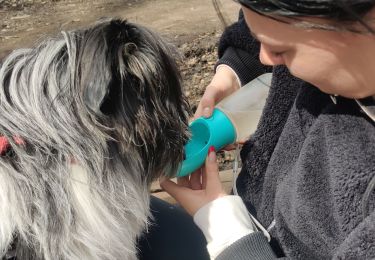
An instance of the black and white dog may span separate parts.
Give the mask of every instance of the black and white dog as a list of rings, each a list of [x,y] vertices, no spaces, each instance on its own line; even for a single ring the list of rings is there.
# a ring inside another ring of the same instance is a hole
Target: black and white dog
[[[3,140],[0,158],[0,260],[14,248],[18,259],[73,260],[137,259],[136,239],[146,227],[149,214],[149,188],[151,181],[162,175],[172,175],[177,171],[178,165],[183,158],[183,146],[188,138],[188,105],[182,93],[180,78],[174,58],[175,51],[157,35],[140,26],[120,20],[102,21],[87,29],[65,32],[55,38],[47,39],[33,49],[16,50],[5,59],[0,69],[0,136]]]

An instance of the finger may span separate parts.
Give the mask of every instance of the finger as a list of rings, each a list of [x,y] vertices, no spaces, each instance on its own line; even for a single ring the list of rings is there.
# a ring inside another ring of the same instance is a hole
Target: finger
[[[240,149],[244,143],[245,142],[240,141],[234,144],[231,144],[224,147],[222,150],[227,151],[229,151],[236,150],[236,149],[238,145]]]
[[[215,149],[212,145],[209,150],[209,153],[206,159],[205,166],[206,183],[206,188],[207,190],[212,189],[216,189],[221,188],[221,182],[219,177],[219,173],[218,166],[216,159],[216,154]]]
[[[189,188],[190,186],[189,176],[185,176],[183,177],[177,178],[177,184],[181,186]]]
[[[246,138],[242,140],[239,140],[237,143],[240,145],[244,145],[246,141],[251,137],[249,135],[249,138]]]
[[[202,177],[202,189],[206,189],[207,185],[207,178],[206,169],[204,165],[202,168],[202,175],[201,173]]]
[[[227,151],[231,151],[236,149],[236,145],[235,144],[231,144],[226,146],[221,150]]]
[[[190,185],[191,189],[196,190],[200,190],[202,189],[201,178],[201,169],[199,169],[196,171],[192,174],[191,173],[190,181]]]
[[[160,187],[178,201],[179,201],[185,196],[188,191],[192,191],[191,190],[185,187],[179,185],[170,180],[167,179],[161,182],[160,183]]]

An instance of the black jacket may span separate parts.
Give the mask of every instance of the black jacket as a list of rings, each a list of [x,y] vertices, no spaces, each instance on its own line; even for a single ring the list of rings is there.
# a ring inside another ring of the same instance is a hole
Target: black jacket
[[[353,100],[338,97],[336,105],[328,94],[323,93],[315,87],[292,76],[284,66],[274,67],[272,84],[266,106],[256,132],[244,146],[241,153],[243,167],[237,182],[237,189],[248,208],[266,228],[273,224],[270,233],[276,242],[273,251],[261,233],[254,233],[239,240],[223,252],[217,259],[271,259],[284,254],[287,258],[296,259],[375,259],[375,193],[369,186],[375,175],[375,124],[361,109],[359,105]],[[221,59],[219,63],[231,65],[239,75],[241,81],[251,80],[243,75],[249,75],[253,78],[269,68],[261,66],[257,60],[259,44],[251,37],[242,18],[238,23],[228,28],[222,37],[219,50]],[[239,52],[246,57],[239,61]]]

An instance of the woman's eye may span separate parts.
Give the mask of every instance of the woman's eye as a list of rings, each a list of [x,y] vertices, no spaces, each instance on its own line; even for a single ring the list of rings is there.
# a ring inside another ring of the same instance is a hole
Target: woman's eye
[[[275,56],[280,56],[285,53],[283,52],[281,52],[271,51],[272,55]]]

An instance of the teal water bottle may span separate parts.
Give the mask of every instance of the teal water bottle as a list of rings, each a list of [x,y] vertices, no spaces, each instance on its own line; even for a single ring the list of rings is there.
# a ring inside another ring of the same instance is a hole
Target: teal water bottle
[[[222,100],[215,108],[210,118],[201,117],[192,122],[190,126],[191,137],[189,141],[185,146],[185,158],[181,165],[176,177],[182,177],[190,174],[201,167],[204,163],[210,146],[214,146],[216,151],[221,149],[230,144],[237,142],[246,140],[255,130],[261,115],[269,89],[271,83],[272,73],[266,73],[255,79],[231,95]]]

